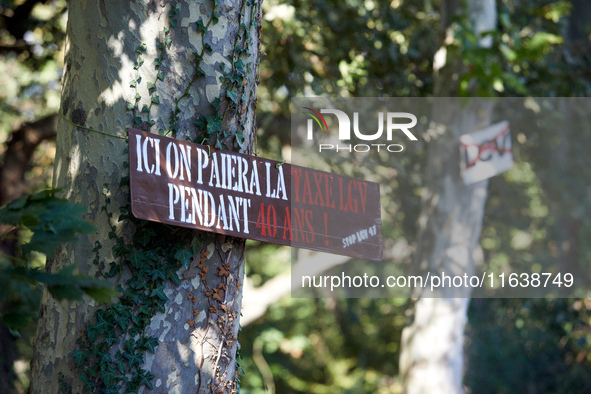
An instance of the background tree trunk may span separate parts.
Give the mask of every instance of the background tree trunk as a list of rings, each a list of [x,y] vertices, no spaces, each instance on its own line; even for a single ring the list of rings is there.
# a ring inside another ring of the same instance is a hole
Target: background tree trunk
[[[65,388],[73,391],[124,390],[126,381],[140,381],[143,392],[231,392],[234,388],[237,341],[244,269],[244,240],[158,226],[145,246],[137,243],[137,231],[148,224],[133,225],[127,220],[118,220],[121,211],[124,217],[129,203],[129,188],[120,186],[127,175],[127,142],[114,136],[125,137],[127,127],[170,132],[178,138],[251,153],[253,148],[260,31],[260,4],[255,1],[180,1],[175,3],[147,1],[131,2],[70,2],[61,109],[54,173],[54,185],[63,189],[69,199],[89,207],[88,218],[98,230],[75,244],[62,246],[46,266],[52,272],[77,261],[80,272],[92,276],[109,270],[110,262],[120,263],[136,252],[150,252],[151,244],[173,232],[172,238],[186,241],[185,251],[192,255],[190,269],[178,268],[181,285],[175,285],[168,277],[161,288],[147,280],[148,289],[163,290],[164,310],[151,317],[144,330],[134,336],[117,324],[120,336],[101,357],[117,359],[117,351],[136,357],[122,343],[154,337],[158,344],[153,353],[144,350],[134,368],[123,370],[101,359],[92,364],[93,348],[77,362],[71,352],[89,344],[89,325],[97,323],[95,311],[103,308],[88,298],[76,303],[58,303],[46,293],[43,297],[32,369],[31,393],[55,392]],[[96,365],[96,380],[84,386],[79,379],[79,370]],[[136,274],[123,266],[119,283],[123,285]],[[117,257],[117,242],[131,246]],[[197,265],[201,261],[207,266],[197,278]],[[212,299],[213,289],[222,290],[220,299]],[[142,305],[131,303],[132,315]],[[229,274],[220,274],[223,265]],[[193,123],[202,117],[198,127]]]
[[[463,185],[459,171],[459,136],[489,126],[493,107],[490,102],[482,102],[472,99],[471,104],[462,108],[451,103],[442,105],[440,100],[433,111],[433,119],[428,137],[427,186],[423,191],[416,259],[414,264],[423,272],[444,273],[449,276],[466,274],[471,275],[475,270],[475,253],[479,251],[478,246],[487,192],[487,180],[467,186]],[[463,341],[469,298],[460,298],[452,291],[444,292],[440,298],[417,298],[412,313],[412,321],[403,331],[401,342],[400,369],[406,393],[463,393]],[[452,43],[449,38],[450,32],[444,31],[444,42],[435,59],[436,82],[435,95],[446,97],[457,95],[457,82],[463,71],[462,60],[448,58],[446,46]],[[469,19],[474,25],[477,33],[495,29],[496,11],[494,0],[469,0],[467,4]],[[454,15],[458,12],[457,1],[443,1],[442,26],[447,30]],[[479,45],[491,45],[484,38]]]

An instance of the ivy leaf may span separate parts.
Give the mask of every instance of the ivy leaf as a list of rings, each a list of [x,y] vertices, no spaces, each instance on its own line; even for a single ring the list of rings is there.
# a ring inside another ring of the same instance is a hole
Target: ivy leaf
[[[135,106],[133,103],[128,102],[127,105],[127,110],[133,110]]]
[[[202,20],[201,19],[196,22],[197,27],[196,28],[197,32],[203,32],[204,34],[207,33],[207,28],[204,24]]]
[[[234,65],[239,75],[244,75],[244,62],[241,60],[239,60],[235,62]]]
[[[148,337],[150,338],[146,338],[144,342],[144,347],[152,353],[156,352],[155,351],[156,346],[158,346],[158,339],[154,337]]]
[[[153,126],[156,122],[155,121],[151,119],[151,120],[148,121],[149,126]]]
[[[137,85],[137,83],[135,79],[130,82],[130,87],[135,88]]]
[[[181,283],[179,278],[176,272],[176,269],[172,269],[174,270],[170,270],[167,272],[166,279],[170,280],[177,285],[180,285]]]
[[[161,300],[163,301],[167,301],[168,299],[163,290],[164,290],[164,286],[161,284],[151,291],[150,297],[157,297]]]
[[[130,368],[134,368],[132,367],[136,365],[139,366],[143,363],[143,355],[142,353],[138,353],[124,352],[124,357],[128,359]]]
[[[111,387],[118,379],[118,375],[116,371],[115,370],[112,370],[108,371],[102,371],[101,373],[101,377],[107,387]]]
[[[201,250],[202,245],[202,241],[199,238],[195,237],[191,242],[191,246],[193,254],[194,255],[198,255],[200,250]]]
[[[176,27],[177,23],[177,20],[176,19],[172,19],[171,21],[170,19],[170,24],[173,28]]]
[[[146,264],[150,262],[150,260],[147,256],[146,252],[134,252],[136,253],[131,253],[127,258],[128,261],[136,268],[141,268]]]
[[[159,268],[151,271],[151,280],[154,281],[159,278],[163,281],[167,280],[166,279],[166,275],[164,269],[165,268]]]
[[[205,116],[204,115],[200,115],[198,119],[193,122],[200,130],[202,130],[206,129],[207,125],[207,120]]]
[[[162,80],[160,81],[164,81],[164,74],[163,72],[159,72],[157,75],[157,79]]]
[[[220,118],[219,115],[215,114],[208,117],[207,118],[207,133],[210,134],[216,133],[221,131],[222,129],[222,123]]]
[[[177,260],[182,263],[183,266],[187,268],[189,267],[190,261],[193,256],[193,252],[189,249],[183,248],[176,251],[174,258]]]
[[[236,104],[237,104],[237,90],[235,89],[231,89],[233,90],[227,90],[226,95],[230,100]]]
[[[155,83],[149,82],[148,81],[147,86],[148,90],[154,89],[155,87]]]
[[[159,98],[159,96],[157,95],[151,97],[151,102],[157,104],[159,104],[160,103]]]
[[[172,40],[170,37],[165,37],[165,45],[168,46],[171,44]]]
[[[145,113],[151,112],[150,111],[150,110],[148,106],[144,104],[141,110],[142,113],[146,112]]]
[[[215,110],[218,111],[221,109],[221,101],[219,97],[218,97],[213,100],[212,105]]]
[[[152,380],[154,379],[155,375],[154,375],[148,371],[141,369],[140,380],[140,385],[145,385],[148,389],[152,390],[153,388],[151,381]]]
[[[136,125],[140,125],[141,123],[141,117],[134,117],[133,119],[133,123]]]
[[[76,364],[79,367],[83,364],[89,356],[89,352],[90,351],[77,349],[72,352],[72,356],[74,357]]]

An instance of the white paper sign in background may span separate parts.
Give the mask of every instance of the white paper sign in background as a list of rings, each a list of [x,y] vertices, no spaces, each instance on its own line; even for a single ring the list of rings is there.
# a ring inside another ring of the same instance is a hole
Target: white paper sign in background
[[[509,124],[506,120],[483,129],[460,137],[461,173],[464,184],[468,185],[486,179],[510,169],[513,165],[513,157]]]

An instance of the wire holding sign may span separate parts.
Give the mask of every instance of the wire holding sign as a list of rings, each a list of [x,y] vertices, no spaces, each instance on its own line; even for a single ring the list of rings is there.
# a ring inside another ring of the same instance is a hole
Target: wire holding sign
[[[461,172],[462,178],[465,185],[473,184],[508,170],[513,166],[513,158],[509,123],[506,120],[478,131],[460,136]]]

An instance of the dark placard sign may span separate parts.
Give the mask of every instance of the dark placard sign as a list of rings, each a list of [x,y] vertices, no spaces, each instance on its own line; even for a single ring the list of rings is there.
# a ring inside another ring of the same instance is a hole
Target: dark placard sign
[[[381,222],[379,194],[379,184],[252,156],[237,153],[130,129],[129,134],[130,169],[132,212],[136,218],[262,241],[374,260],[382,260]]]

